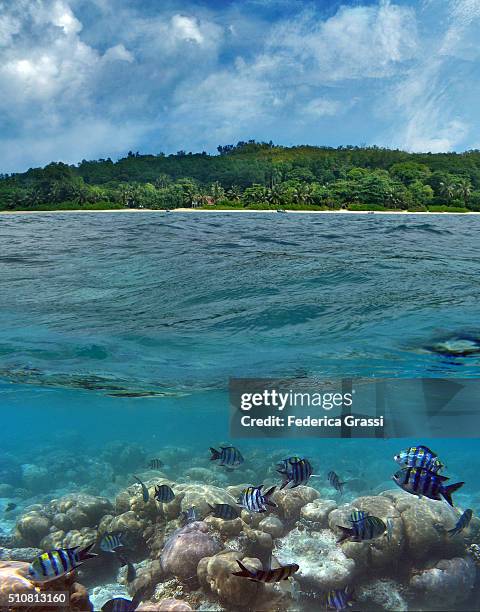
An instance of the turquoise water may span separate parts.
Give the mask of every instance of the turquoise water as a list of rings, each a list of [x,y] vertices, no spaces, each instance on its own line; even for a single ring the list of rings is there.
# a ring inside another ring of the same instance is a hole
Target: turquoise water
[[[118,468],[123,475],[119,485],[94,471],[61,480],[40,480],[36,491],[22,501],[16,491],[17,513],[32,500],[83,490],[112,497],[127,482],[128,474],[164,447],[179,447],[208,460],[208,448],[228,439],[228,377],[313,377],[321,379],[363,376],[412,378],[425,377],[477,378],[480,373],[479,354],[458,355],[432,350],[432,346],[465,338],[474,343],[479,334],[478,311],[480,292],[480,217],[451,216],[223,214],[219,213],[59,214],[0,216],[0,400],[2,408],[2,450],[19,462],[49,467],[56,452],[65,453],[72,463],[95,460],[113,442],[142,449],[135,463]],[[356,470],[361,455],[363,494],[389,481],[393,468],[391,458],[399,449],[399,441],[268,441],[268,448],[284,448],[313,456],[324,469]],[[438,453],[449,458],[450,477],[468,481],[456,497],[460,504],[480,504],[479,458],[477,441],[437,440],[434,444]],[[236,441],[246,456],[263,451],[261,440]],[[4,530],[14,525],[15,514],[5,521]]]

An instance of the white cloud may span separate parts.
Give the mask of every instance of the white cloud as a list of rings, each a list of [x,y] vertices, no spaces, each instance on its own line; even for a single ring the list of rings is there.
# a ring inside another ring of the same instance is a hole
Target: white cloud
[[[134,57],[132,53],[126,49],[123,44],[118,44],[108,49],[103,56],[104,61],[125,61],[129,63],[134,62]]]
[[[171,24],[175,35],[180,39],[195,42],[201,45],[204,41],[204,37],[199,27],[197,20],[193,18],[182,15],[174,15],[171,20]]]
[[[443,0],[448,12],[438,13],[438,3],[425,0],[415,8],[387,0],[341,7],[327,18],[316,5],[299,2],[288,5],[289,16],[268,21],[252,9],[252,3],[226,4],[214,10],[199,2],[190,5],[176,0],[144,11],[141,4],[120,0],[19,0],[11,3],[0,0],[0,103],[1,145],[0,172],[35,163],[47,163],[57,148],[67,160],[108,154],[108,139],[115,151],[122,146],[147,151],[205,148],[214,149],[217,144],[253,137],[279,141],[339,144],[360,140],[417,149],[451,149],[467,141],[478,116],[462,107],[460,75],[464,76],[479,63],[480,51],[475,37],[480,13],[480,0]],[[80,126],[96,126],[96,137],[84,138]],[[392,122],[382,136],[379,124]],[[468,86],[473,91],[475,78]]]
[[[480,14],[480,0],[455,0],[445,5],[447,12],[439,16],[448,26],[433,36],[431,34],[424,42],[424,53],[404,78],[399,80],[392,93],[390,101],[395,111],[399,112],[394,123],[395,136],[392,134],[392,143],[408,150],[437,152],[454,150],[466,145],[471,129],[472,111],[467,105],[465,87],[467,83],[470,91],[479,89],[478,82],[469,75],[477,51]],[[426,5],[433,11],[438,11],[438,4]],[[427,13],[427,17],[434,23],[434,15]]]

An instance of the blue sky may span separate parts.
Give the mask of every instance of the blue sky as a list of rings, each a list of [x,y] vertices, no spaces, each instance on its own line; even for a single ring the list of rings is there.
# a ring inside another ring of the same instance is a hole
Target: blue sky
[[[0,172],[19,171],[54,160],[75,163],[84,158],[119,157],[129,150],[144,152],[215,151],[217,146],[251,138],[283,144],[376,145],[432,152],[480,148],[480,44],[480,0],[361,1],[354,2],[286,0],[187,0],[0,0]]]

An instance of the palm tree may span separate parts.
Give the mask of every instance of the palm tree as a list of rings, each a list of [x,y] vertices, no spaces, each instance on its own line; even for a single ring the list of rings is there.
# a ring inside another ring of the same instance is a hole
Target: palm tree
[[[462,177],[457,181],[456,186],[456,191],[459,197],[463,199],[465,203],[466,203],[470,196],[472,192],[472,186],[470,181],[467,177]]]

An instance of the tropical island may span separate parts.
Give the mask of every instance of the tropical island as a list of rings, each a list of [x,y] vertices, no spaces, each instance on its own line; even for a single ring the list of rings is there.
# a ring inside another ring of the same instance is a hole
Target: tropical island
[[[171,209],[186,208],[216,210],[255,210],[368,211],[465,212],[480,212],[480,151],[476,150],[459,153],[413,153],[376,147],[347,146],[338,148],[307,146],[286,147],[252,140],[234,145],[218,146],[218,154],[178,152],[174,154],[143,155],[131,152],[116,162],[109,158],[90,161],[84,160],[76,166],[56,162],[21,173],[0,175],[0,211]]]

